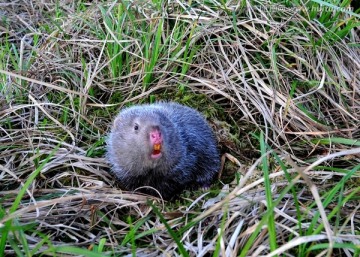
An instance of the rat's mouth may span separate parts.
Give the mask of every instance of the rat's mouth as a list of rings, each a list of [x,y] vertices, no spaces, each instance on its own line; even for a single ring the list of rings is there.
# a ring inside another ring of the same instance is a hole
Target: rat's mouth
[[[153,150],[151,156],[151,158],[156,159],[160,158],[162,156],[161,149],[161,144],[157,143],[159,144],[154,144],[153,146]]]

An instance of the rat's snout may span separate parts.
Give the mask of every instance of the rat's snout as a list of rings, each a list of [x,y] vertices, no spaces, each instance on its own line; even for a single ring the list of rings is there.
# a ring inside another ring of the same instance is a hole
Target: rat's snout
[[[162,135],[160,130],[158,126],[154,126],[150,132],[150,139],[151,143],[156,144],[161,144],[163,140],[162,139]]]
[[[163,140],[161,132],[159,128],[160,127],[154,126],[150,132],[150,140],[152,147],[151,159],[158,159],[162,156],[162,152],[161,154]]]

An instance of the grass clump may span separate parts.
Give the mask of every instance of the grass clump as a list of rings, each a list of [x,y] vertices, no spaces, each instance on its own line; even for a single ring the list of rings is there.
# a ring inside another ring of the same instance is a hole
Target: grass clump
[[[360,113],[360,89],[359,14],[350,10],[355,1],[246,1],[157,1],[85,2],[42,1],[4,2],[0,11],[0,189],[0,255],[57,255],[108,256],[117,255],[150,256],[168,255],[175,256],[281,256],[359,256],[358,222]],[[159,199],[119,189],[104,159],[105,138],[114,117],[123,106],[154,101],[171,100],[196,108],[204,113],[217,135],[225,163],[221,178],[207,191],[184,192],[177,201],[166,203]]]

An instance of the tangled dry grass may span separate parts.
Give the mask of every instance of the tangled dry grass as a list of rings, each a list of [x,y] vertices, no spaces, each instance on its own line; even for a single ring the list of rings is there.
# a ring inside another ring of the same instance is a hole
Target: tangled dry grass
[[[342,39],[338,33],[309,18],[312,14],[306,10],[278,8],[270,1],[232,1],[222,4],[215,1],[211,3],[174,1],[146,3],[142,1],[129,1],[97,3],[82,1],[18,1],[1,2],[0,16],[3,22],[0,26],[1,53],[0,70],[0,221],[3,231],[9,223],[20,229],[13,229],[6,240],[3,233],[4,253],[11,255],[18,254],[14,245],[20,243],[19,250],[31,249],[36,254],[71,253],[69,246],[77,246],[95,252],[104,244],[103,254],[147,256],[178,256],[186,253],[190,256],[274,256],[278,254],[301,256],[307,251],[312,255],[354,256],[359,253],[359,195],[360,77],[359,30],[353,27]],[[231,177],[232,183],[219,182],[210,193],[197,192],[185,194],[175,203],[164,203],[160,199],[120,190],[108,172],[109,168],[104,159],[104,138],[115,113],[125,104],[152,100],[153,98],[179,101],[197,108],[205,113],[217,134],[222,151],[228,158],[223,174]],[[340,22],[350,18],[344,12],[342,17],[336,17]],[[273,196],[269,203],[268,188]],[[268,167],[268,181],[264,167]],[[276,250],[272,246],[275,236]],[[261,150],[261,142],[267,145]]]

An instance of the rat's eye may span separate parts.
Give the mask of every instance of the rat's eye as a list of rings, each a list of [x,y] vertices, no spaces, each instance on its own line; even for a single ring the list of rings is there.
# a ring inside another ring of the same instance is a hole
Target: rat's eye
[[[139,128],[139,125],[137,124],[134,125],[134,129],[136,132]]]

